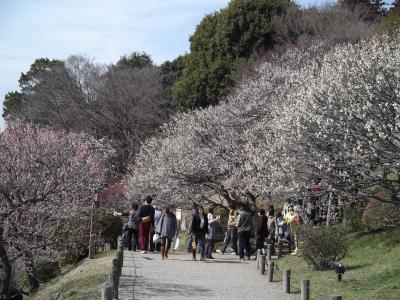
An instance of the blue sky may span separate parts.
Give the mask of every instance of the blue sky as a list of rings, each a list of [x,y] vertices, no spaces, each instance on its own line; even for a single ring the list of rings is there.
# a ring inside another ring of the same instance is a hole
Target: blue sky
[[[62,59],[74,54],[82,54],[92,58],[98,63],[114,63],[123,55],[137,51],[144,51],[150,54],[155,62],[159,64],[166,60],[170,60],[188,51],[189,47],[188,37],[194,32],[196,26],[206,14],[222,8],[228,4],[229,0],[170,0],[166,1],[154,0],[61,0],[0,0],[0,108],[7,92],[18,89],[18,80],[21,72],[26,72],[36,58],[44,57]],[[298,0],[300,4],[307,6],[311,4],[318,5],[329,2],[329,0]],[[0,132],[4,127],[4,120],[0,117]]]

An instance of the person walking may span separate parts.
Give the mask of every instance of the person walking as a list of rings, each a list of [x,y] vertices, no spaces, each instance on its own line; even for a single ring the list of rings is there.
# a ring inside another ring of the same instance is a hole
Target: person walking
[[[154,240],[153,238],[156,231],[155,232],[156,228],[157,227],[153,226],[150,233],[150,252],[155,252],[160,251],[161,243],[159,242],[154,242]],[[154,218],[154,224],[157,224],[162,214],[162,212],[160,208],[156,207],[154,207],[155,211]]]
[[[251,252],[251,248],[250,241],[251,233],[254,227],[253,223],[252,216],[249,212],[244,209],[244,207],[240,207],[239,211],[239,215],[237,221],[238,232],[239,242],[239,252],[240,260],[244,260],[244,254],[246,250],[246,253],[247,259],[250,260]]]
[[[192,234],[193,242],[192,249],[193,261],[196,261],[196,255],[197,247],[200,247],[200,253],[201,257],[200,260],[204,262],[205,244],[205,237],[208,232],[208,220],[207,216],[204,212],[204,210],[202,206],[197,206],[196,211],[196,212],[193,216],[191,228],[192,228]]]
[[[177,219],[174,213],[172,212],[170,207],[166,207],[164,213],[161,215],[156,224],[155,232],[159,234],[161,239],[161,256],[163,260],[168,258],[168,253],[171,247],[173,239],[178,236],[178,228]]]
[[[218,232],[218,228],[220,225],[220,216],[216,214],[215,215],[214,207],[209,207],[209,212],[207,216],[208,219],[209,231],[207,235],[206,257],[210,259],[214,259],[213,255],[212,257],[212,252],[215,246],[217,236]]]
[[[119,213],[115,211],[113,216],[122,216],[126,217],[127,216],[129,217],[127,225],[127,245],[128,251],[135,251],[138,249],[139,243],[139,237],[138,239],[139,234],[138,225],[135,219],[135,216],[138,209],[138,204],[134,203],[132,203],[131,208],[128,212]]]
[[[135,215],[135,219],[139,224],[139,228],[140,244],[143,255],[148,252],[150,233],[151,229],[154,225],[154,219],[155,211],[152,205],[151,206],[152,200],[152,196],[146,196],[143,203],[139,208]]]
[[[267,217],[265,215],[265,210],[263,209],[259,209],[258,215],[259,214],[258,222],[256,230],[256,248],[257,250],[264,249],[264,243],[266,236],[267,238],[268,232],[267,224],[268,220]]]
[[[223,254],[225,253],[227,247],[231,242],[231,247],[233,251],[232,255],[233,254],[238,255],[237,238],[238,232],[237,225],[238,211],[234,208],[236,208],[234,204],[231,204],[230,207],[227,225],[227,228],[226,237],[224,241],[222,248],[217,250],[218,253]]]

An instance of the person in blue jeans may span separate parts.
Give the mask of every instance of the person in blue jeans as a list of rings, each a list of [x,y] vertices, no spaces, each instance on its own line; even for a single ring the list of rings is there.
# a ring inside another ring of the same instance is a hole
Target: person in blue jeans
[[[207,216],[204,212],[204,211],[203,207],[199,206],[198,206],[196,210],[196,212],[193,216],[191,228],[192,228],[193,245],[192,249],[193,261],[196,261],[196,251],[198,247],[200,248],[200,252],[201,256],[200,260],[204,262],[205,246],[205,237],[208,232],[209,228],[208,227],[208,220]]]

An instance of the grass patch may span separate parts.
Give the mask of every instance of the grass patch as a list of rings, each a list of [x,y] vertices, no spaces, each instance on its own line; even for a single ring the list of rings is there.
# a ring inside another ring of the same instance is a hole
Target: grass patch
[[[97,299],[101,299],[101,286],[107,278],[110,272],[115,251],[107,251],[109,252],[98,253],[93,260],[86,259],[81,262],[75,267],[66,271],[61,275],[53,279],[49,282],[41,286],[40,290],[34,296],[23,298],[30,300],[39,300],[43,299],[54,300],[72,300],[78,299],[82,300]]]
[[[293,293],[300,293],[300,283],[301,279],[309,279],[311,288],[311,299],[329,299],[330,295],[338,294],[343,296],[344,299],[396,299],[400,292],[400,250],[399,231],[395,232],[379,232],[367,234],[358,233],[349,235],[348,256],[341,262],[348,268],[343,278],[342,282],[338,282],[336,274],[332,271],[315,271],[309,268],[305,261],[300,257],[288,255],[282,258],[277,261],[276,281],[282,281],[282,270],[285,268],[290,268],[292,273],[291,283]]]

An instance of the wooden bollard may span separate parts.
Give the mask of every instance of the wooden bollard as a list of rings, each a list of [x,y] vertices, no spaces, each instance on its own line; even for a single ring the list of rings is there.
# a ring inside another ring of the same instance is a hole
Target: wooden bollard
[[[330,300],[342,300],[343,299],[342,296],[338,295],[331,295],[330,298]]]
[[[256,262],[257,266],[257,269],[260,269],[260,256],[262,255],[262,251],[263,250],[259,249],[257,251],[257,264]]]
[[[261,255],[260,258],[260,272],[263,276],[265,273],[265,262],[266,258],[265,255]]]
[[[111,283],[107,281],[107,282],[104,283],[102,289],[102,300],[112,300],[112,287]]]
[[[310,281],[305,279],[304,278],[301,282],[301,295],[300,299],[303,300],[309,300],[310,298]]]
[[[121,260],[121,252],[118,250],[115,255],[115,257],[118,261],[118,266],[117,264],[118,270],[118,276],[121,276],[122,270],[122,266],[123,262]]]
[[[267,244],[267,262],[271,261],[271,250],[272,246],[271,244]]]
[[[119,263],[118,258],[114,258],[112,262],[112,282],[113,298],[114,298],[118,299],[118,295],[119,277]]]
[[[279,259],[282,255],[282,251],[283,243],[284,242],[280,241],[278,243],[278,250],[277,255]]]
[[[268,264],[267,274],[267,278],[268,282],[273,282],[274,265],[274,261],[269,261]]]
[[[290,269],[284,269],[283,272],[283,291],[288,294],[290,293],[290,276],[291,272]]]

